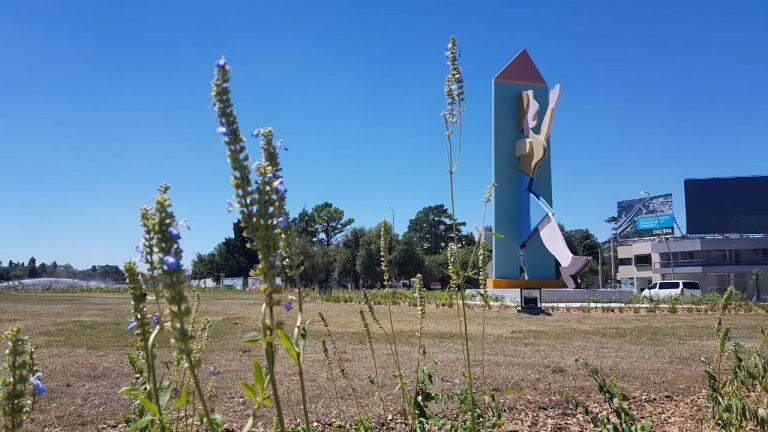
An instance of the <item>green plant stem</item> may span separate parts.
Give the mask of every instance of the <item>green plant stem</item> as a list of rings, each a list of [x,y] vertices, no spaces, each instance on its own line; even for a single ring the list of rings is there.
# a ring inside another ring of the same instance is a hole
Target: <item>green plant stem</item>
[[[265,295],[265,300],[263,308],[266,308],[266,316],[262,310],[262,330],[265,342],[265,357],[267,361],[267,365],[269,376],[270,385],[272,388],[274,405],[277,417],[277,426],[281,432],[285,432],[285,425],[276,381],[275,372],[274,346],[273,311],[272,302],[273,304],[272,289],[270,286]]]
[[[422,344],[423,322],[423,318],[420,317],[419,329],[417,339],[417,358],[415,371],[414,378],[414,395],[413,404],[415,405],[420,390],[419,375],[420,364],[422,355]],[[417,432],[419,431],[418,418],[417,420],[415,406],[413,406],[411,411],[412,425],[413,430]]]
[[[392,310],[391,306],[392,300],[391,290],[388,298],[388,310],[394,355],[395,364],[397,369],[400,389],[401,390],[403,415],[404,419],[409,419],[408,410],[408,402],[404,379],[400,363],[395,332],[393,322]]]
[[[294,344],[298,346],[298,342],[300,337],[300,330],[303,325],[303,293],[301,284],[298,273],[294,267],[291,271],[293,272],[297,290],[297,295],[298,311],[296,324],[294,330]],[[304,371],[303,367],[304,351],[303,346],[302,349],[298,351],[299,357],[299,361],[297,366],[302,400],[302,407],[305,425],[308,429],[310,424],[307,403],[307,399],[306,388],[304,380]]]
[[[163,417],[161,404],[158,390],[153,349],[154,340],[161,327],[157,326],[149,338],[142,331],[142,342],[144,347],[146,368],[154,398],[154,403],[156,404],[158,411],[158,417],[159,429],[161,432],[166,430],[166,428]]]
[[[486,326],[486,305],[483,303],[482,319],[481,342],[481,382],[483,401],[482,411],[483,413],[483,431],[487,431],[487,404],[486,400],[487,396],[487,385],[485,373],[485,348]],[[487,300],[487,289],[486,291],[486,302]]]
[[[462,126],[462,107],[459,101],[458,107],[459,121],[458,119],[459,131],[459,136],[457,142],[457,150],[456,163],[453,162],[453,154],[452,150],[453,146],[452,138],[453,126],[445,122],[446,130],[450,132],[447,136],[448,167],[450,191],[450,200],[452,221],[451,222],[453,238],[452,253],[454,257],[457,275],[462,275],[455,283],[455,288],[460,291],[461,311],[459,320],[463,319],[463,331],[459,331],[463,342],[466,372],[467,388],[472,406],[471,413],[472,430],[477,430],[477,421],[474,407],[476,406],[474,395],[469,344],[467,329],[465,300],[464,289],[464,278],[460,268],[460,262],[458,254],[458,234],[456,218],[455,201],[454,174],[457,168],[460,155]],[[473,257],[478,245],[475,245],[472,255]],[[462,322],[458,323],[462,328]]]

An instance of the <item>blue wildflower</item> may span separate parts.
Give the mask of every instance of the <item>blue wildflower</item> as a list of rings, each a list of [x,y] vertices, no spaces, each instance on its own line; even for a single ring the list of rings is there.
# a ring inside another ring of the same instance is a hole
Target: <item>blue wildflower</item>
[[[146,257],[144,245],[144,241],[142,239],[142,242],[134,248],[139,253],[141,261],[145,261],[146,259]]]
[[[127,326],[127,330],[129,333],[133,333],[135,330],[138,324],[137,321],[133,320],[131,320],[128,327]]]
[[[274,186],[281,197],[285,197],[287,192],[287,189],[284,184],[284,179],[282,178],[278,178],[278,179],[274,181],[273,186]]]
[[[283,309],[287,312],[289,312],[292,310],[293,306],[293,302],[289,300],[286,301],[282,303],[282,305]]]
[[[284,215],[279,218],[278,217],[277,223],[279,227],[284,229],[287,228],[289,224],[289,220],[287,216]]]
[[[177,271],[181,268],[181,264],[175,257],[168,255],[163,258],[163,268],[167,271]]]
[[[252,167],[254,171],[257,171],[262,169],[264,165],[263,161],[259,160]]]
[[[157,313],[153,313],[150,317],[151,321],[151,324],[153,328],[158,326],[160,322],[160,314],[156,312]]]
[[[173,240],[180,240],[181,238],[180,232],[176,226],[172,226],[168,228],[168,232],[170,236]]]
[[[227,201],[227,212],[230,213],[235,210],[238,209],[239,209],[239,204],[235,203],[231,201]]]
[[[281,139],[280,141],[279,139],[276,145],[277,148],[284,151],[288,151],[288,149],[283,140]]]
[[[228,62],[224,56],[222,56],[216,63],[216,68],[220,70],[228,70],[229,68]]]
[[[253,136],[251,137],[257,138],[261,135],[262,131],[261,127],[256,129],[254,129],[251,134]]]
[[[32,385],[34,389],[36,395],[39,396],[46,394],[48,390],[46,386],[41,381],[43,376],[41,372],[37,372],[31,377],[29,381]]]
[[[220,136],[227,137],[229,136],[229,131],[226,127],[220,126],[218,127],[217,127],[216,131]]]

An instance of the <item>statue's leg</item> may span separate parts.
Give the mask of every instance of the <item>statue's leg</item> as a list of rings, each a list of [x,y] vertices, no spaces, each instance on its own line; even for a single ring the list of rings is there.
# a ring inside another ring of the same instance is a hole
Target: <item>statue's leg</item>
[[[562,233],[556,221],[550,213],[538,224],[538,231],[543,242],[548,251],[557,259],[561,266],[560,268],[563,279],[568,287],[572,289],[576,288],[576,284],[572,277],[584,270],[591,260],[587,257],[579,256],[574,256],[569,249]]]
[[[521,248],[538,232],[545,247],[555,258],[560,264],[561,275],[567,286],[572,289],[576,288],[576,284],[572,277],[582,271],[588,265],[591,260],[587,257],[577,256],[573,255],[569,249],[557,222],[554,218],[554,211],[544,198],[533,190],[534,177],[530,179],[526,187],[530,197],[534,199],[546,214],[538,220],[537,224],[526,237],[520,237],[525,239],[521,244]],[[529,220],[530,218],[530,206],[529,208]]]

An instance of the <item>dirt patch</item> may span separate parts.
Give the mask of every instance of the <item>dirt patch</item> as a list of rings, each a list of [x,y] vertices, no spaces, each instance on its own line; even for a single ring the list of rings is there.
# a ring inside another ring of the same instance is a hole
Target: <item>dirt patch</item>
[[[655,424],[657,430],[698,430],[706,408],[702,394],[705,384],[699,357],[712,355],[714,314],[656,314],[555,312],[552,316],[530,317],[508,310],[487,313],[484,365],[488,379],[498,388],[498,398],[506,420],[505,430],[586,430],[589,422],[571,412],[554,391],[565,390],[597,403],[595,389],[584,370],[573,362],[576,357],[587,358],[608,376],[616,376],[633,398],[634,411]],[[124,355],[133,349],[133,338],[125,331],[130,317],[130,301],[126,295],[0,294],[0,325],[21,324],[25,333],[38,347],[38,356],[50,392],[40,403],[28,425],[30,430],[83,431],[117,428],[130,406],[116,393],[132,379]],[[316,312],[323,311],[329,319],[365,411],[383,426],[389,424],[379,412],[370,381],[372,367],[357,311],[360,305],[309,303],[306,314],[312,318],[306,363],[311,418],[326,425],[330,419],[352,419],[357,416],[353,396],[344,391],[337,402],[330,387],[319,345],[322,330]],[[243,426],[248,417],[248,405],[236,383],[247,378],[255,352],[240,343],[241,335],[255,328],[259,309],[258,294],[204,294],[202,314],[213,319],[213,341],[204,362],[204,370],[213,364],[219,371],[213,405],[228,418],[233,427]],[[459,389],[463,386],[461,344],[457,336],[456,310],[429,308],[425,325],[427,359],[437,362],[435,374],[439,390]],[[395,325],[404,369],[411,375],[415,359],[417,315],[414,308],[395,307]],[[300,419],[300,403],[294,370],[287,357],[280,352],[278,376],[288,418]],[[726,319],[733,328],[733,337],[749,345],[757,342],[759,324],[766,325],[768,317],[765,313],[731,314]],[[396,407],[397,397],[391,377],[395,373],[383,335],[373,331],[385,396],[390,407]],[[473,367],[479,375],[482,360],[480,311],[471,311],[469,317]],[[161,341],[161,356],[168,356],[167,341]],[[293,317],[282,311],[279,318],[292,323]],[[261,425],[269,425],[266,413]]]

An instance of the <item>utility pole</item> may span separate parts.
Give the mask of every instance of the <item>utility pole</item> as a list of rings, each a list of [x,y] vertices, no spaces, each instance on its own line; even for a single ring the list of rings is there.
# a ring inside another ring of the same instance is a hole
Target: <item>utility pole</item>
[[[394,265],[394,246],[395,248],[394,242],[391,242],[392,255],[391,260],[390,267],[392,274],[392,288],[394,288],[394,282],[395,278],[394,271],[395,270]],[[395,235],[395,213],[394,209],[390,206],[388,206],[392,213],[392,232],[393,238]]]
[[[611,279],[614,284],[615,284],[616,278],[615,255],[614,246],[614,238],[616,234],[615,233],[611,235],[610,242],[611,264]]]
[[[599,277],[598,284],[598,288],[601,289],[603,288],[602,275],[602,245],[600,245],[598,252],[599,252],[598,261],[598,273],[599,271],[598,279]]]
[[[617,224],[617,216],[614,215],[607,218],[605,222],[612,225],[610,240],[611,266],[611,279],[615,284],[616,276],[616,269],[615,260],[616,252],[614,244],[614,239],[618,243],[616,222]],[[618,247],[618,244],[615,246]]]

